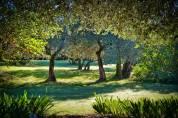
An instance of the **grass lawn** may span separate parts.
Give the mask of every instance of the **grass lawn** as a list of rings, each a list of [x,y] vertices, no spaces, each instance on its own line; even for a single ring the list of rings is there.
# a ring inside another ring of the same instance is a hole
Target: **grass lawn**
[[[91,71],[80,71],[76,70],[76,66],[72,66],[63,61],[57,61],[55,71],[57,79],[57,83],[44,83],[48,76],[48,61],[34,61],[30,65],[24,66],[10,66],[8,67],[4,66],[0,66],[0,79],[9,79],[9,82],[0,82],[0,91],[1,93],[5,91],[11,94],[17,95],[22,94],[25,89],[31,95],[48,95],[54,99],[54,107],[49,111],[49,115],[54,113],[62,115],[70,114],[74,115],[93,114],[95,113],[92,108],[92,103],[94,99],[95,94],[109,96],[118,97],[122,99],[131,99],[135,100],[141,97],[147,97],[155,99],[161,98],[165,97],[178,96],[178,86],[176,85],[163,84],[155,83],[137,82],[130,80],[111,81],[109,80],[114,74],[114,65],[106,65],[105,67],[108,80],[109,81],[95,84],[94,82],[98,79],[98,75],[97,66],[93,65]]]

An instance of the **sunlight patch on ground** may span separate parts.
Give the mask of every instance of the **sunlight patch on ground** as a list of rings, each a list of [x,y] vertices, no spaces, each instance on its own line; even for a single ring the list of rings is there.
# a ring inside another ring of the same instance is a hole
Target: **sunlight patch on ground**
[[[26,66],[28,67],[24,66],[0,66],[0,71],[8,71],[23,70],[37,70],[41,69],[42,71],[42,69],[47,70],[49,69],[49,66],[38,66],[36,67],[37,66],[33,67],[28,66],[30,67]],[[68,67],[63,66],[59,67],[60,66],[55,66],[55,69],[58,70],[70,70],[77,69],[77,67],[72,67],[66,66]],[[114,69],[115,68],[115,64],[108,64],[103,66],[105,67],[103,68],[113,68]],[[98,66],[97,65],[93,65],[89,68],[92,70],[98,70]]]
[[[36,82],[36,84],[44,81],[44,79],[40,79],[32,76],[28,76],[30,77],[18,78],[16,77],[9,82],[20,85],[27,84],[35,84]]]
[[[154,99],[158,99],[166,97],[177,96],[178,96],[178,93],[170,93],[166,94],[150,91],[144,90],[136,91],[131,89],[128,89],[124,90],[119,90],[115,92],[106,94],[106,96],[119,97],[117,98],[124,99],[129,99],[136,100],[140,98],[147,97]]]
[[[39,70],[39,69],[43,70],[47,70],[50,68],[48,66],[34,67],[24,67],[18,66],[20,67],[14,66],[0,66],[0,71],[10,71],[23,70]],[[74,68],[70,67],[55,67],[55,69],[60,70],[67,70],[78,69],[74,67],[72,67]]]
[[[51,110],[50,109],[51,113],[56,113],[60,115],[64,115],[71,114],[80,115],[93,114],[95,113],[94,110],[93,110],[91,105],[94,101],[94,99],[90,100],[91,99],[84,99],[82,100],[76,100],[60,101],[56,101],[54,102],[54,106]]]
[[[54,104],[55,104],[53,108],[50,110],[54,113],[56,113],[60,115],[64,115],[68,114],[79,115],[93,114],[95,113],[93,109],[92,108],[92,103],[93,103],[95,98],[93,97],[91,98],[79,100],[75,100],[59,101],[55,101]],[[140,98],[146,97],[154,99],[158,99],[165,98],[173,96],[178,96],[178,93],[161,94],[161,93],[144,90],[138,91],[137,92],[133,90],[129,89],[125,89],[127,90],[119,90],[111,93],[105,94],[99,94],[108,97],[118,98],[123,99],[129,99],[136,100]]]
[[[161,98],[174,96],[178,96],[178,90],[177,85],[168,85],[156,83],[143,83],[132,81],[131,79],[110,81],[99,83],[93,83],[98,79],[98,75],[97,66],[92,66],[93,71],[83,71],[75,70],[75,67],[65,67],[63,66],[55,68],[55,72],[57,79],[57,83],[43,83],[48,77],[48,65],[42,66],[26,67],[8,66],[10,67],[4,66],[0,66],[0,71],[4,72],[5,70],[7,75],[11,75],[13,79],[8,80],[16,86],[13,88],[8,89],[12,94],[22,94],[25,89],[32,95],[48,95],[54,99],[54,107],[50,110],[49,114],[57,113],[58,114],[73,114],[71,115],[93,114],[95,113],[92,108],[92,104],[94,101],[94,92],[98,95],[103,95],[109,97],[118,97],[122,99],[130,99],[137,100],[138,98],[145,97],[156,99]],[[115,65],[105,65],[106,72],[107,78],[111,78],[114,74]],[[2,90],[6,89],[4,86],[0,86],[1,91]]]

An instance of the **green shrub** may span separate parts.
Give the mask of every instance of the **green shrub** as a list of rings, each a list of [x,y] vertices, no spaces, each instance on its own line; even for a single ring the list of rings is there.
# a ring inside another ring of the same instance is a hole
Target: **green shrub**
[[[156,81],[162,83],[167,83],[174,84],[178,83],[178,79],[176,78],[175,74],[171,72],[161,71],[157,71],[153,72],[153,75],[152,76],[156,79],[154,80],[158,80]]]
[[[137,78],[138,80],[142,80],[148,77],[150,71],[149,70],[146,66],[139,64],[135,66],[134,65],[133,72],[133,76]]]
[[[178,79],[176,78],[174,73],[166,71],[152,71],[147,68],[147,66],[141,64],[137,64],[139,65],[134,66],[133,70],[133,74],[134,80],[139,81],[145,81],[156,82],[163,83],[167,84],[167,83],[171,84],[175,84],[178,83]]]
[[[121,101],[119,98],[115,99],[111,98],[100,97],[96,97],[95,99],[95,103],[92,104],[94,105],[92,105],[94,109],[95,109],[97,113],[104,115],[105,114],[110,114],[114,116],[125,116],[127,113],[127,111],[125,110],[129,103],[129,102],[130,101],[126,100]]]
[[[35,114],[42,115],[43,115],[53,106],[52,101],[49,97],[45,96],[41,97],[39,96],[37,97],[32,97],[29,103],[29,108],[30,112]]]
[[[96,97],[95,101],[92,105],[96,112],[103,115],[106,114],[108,115],[109,114],[113,116],[122,116],[136,118],[177,118],[178,116],[178,98],[171,98],[155,100],[144,98],[142,98],[137,101],[125,100],[121,100],[118,98],[116,99],[99,96],[100,97]]]
[[[38,116],[43,116],[47,111],[48,110],[53,106],[52,101],[49,97],[45,96],[43,97],[37,96],[39,97],[28,97],[27,92],[24,92],[24,94],[20,96],[16,97],[10,95],[4,94],[0,96],[0,118],[27,118],[31,115],[29,114],[34,114]]]
[[[153,40],[149,40],[151,41],[147,41],[140,45],[144,46],[141,48],[141,52],[137,63],[133,69],[133,75],[136,80],[157,82],[164,83],[177,83],[178,81],[176,77],[175,76],[176,74],[174,70],[174,62],[172,61],[174,56],[174,53],[172,53],[174,50],[174,46],[173,48],[172,42],[159,42],[159,44],[154,42]]]
[[[128,112],[129,116],[131,116],[135,118],[161,118],[163,113],[161,112],[160,107],[161,109],[160,102],[144,98],[143,98],[141,99],[136,102],[134,102],[130,101],[130,106],[128,106]]]

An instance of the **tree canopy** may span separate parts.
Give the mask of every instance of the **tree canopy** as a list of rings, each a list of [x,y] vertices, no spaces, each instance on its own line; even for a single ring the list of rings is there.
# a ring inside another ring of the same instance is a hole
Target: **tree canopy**
[[[61,31],[63,28],[59,22],[63,21],[65,25],[68,23],[70,15],[70,21],[77,19],[81,20],[82,28],[94,31],[96,33],[111,32],[123,38],[140,40],[153,39],[159,40],[162,39],[171,39],[177,34],[176,19],[174,4],[174,0],[126,0],[128,1],[119,0],[59,0],[61,1],[53,0],[38,1],[34,0],[29,1],[27,0],[14,1],[12,0],[2,0],[0,8],[0,23],[1,29],[0,33],[1,45],[1,59],[4,55],[4,57],[8,58],[15,56],[15,54],[20,55],[21,51],[16,50],[23,50],[23,54],[27,55],[34,52],[38,53],[42,52],[42,48],[45,44],[45,39],[52,37]],[[6,52],[5,50],[11,50]]]
[[[168,39],[174,36],[176,32],[176,31],[174,11],[173,2],[175,1],[171,0],[129,0],[125,1],[121,0],[76,0],[76,1],[74,5],[74,11],[76,14],[76,16],[80,18],[82,23],[84,27],[88,29],[92,29],[97,33],[99,33],[103,31],[103,30],[110,31],[119,36],[128,39],[139,39],[143,40],[152,38],[156,38]]]

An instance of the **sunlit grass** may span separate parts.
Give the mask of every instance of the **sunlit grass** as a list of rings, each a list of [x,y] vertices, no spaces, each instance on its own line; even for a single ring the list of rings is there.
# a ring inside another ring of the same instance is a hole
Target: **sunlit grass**
[[[5,91],[11,94],[17,95],[22,94],[24,90],[27,90],[30,95],[47,95],[53,98],[55,103],[54,107],[50,110],[49,114],[57,113],[58,114],[93,114],[95,113],[91,105],[94,100],[95,94],[99,94],[103,95],[108,96],[118,97],[122,99],[131,99],[135,100],[141,97],[146,97],[156,99],[165,97],[178,96],[178,89],[177,85],[168,85],[156,83],[151,83],[137,82],[127,79],[128,80],[112,81],[109,80],[114,76],[114,68],[112,65],[111,68],[105,66],[108,80],[105,82],[99,83],[94,83],[98,78],[98,70],[94,69],[90,71],[82,71],[76,70],[76,67],[69,68],[71,67],[69,65],[65,67],[59,65],[55,69],[57,79],[57,83],[44,83],[48,76],[48,66],[44,64],[43,66],[28,66],[22,67],[10,66],[8,67],[4,66],[0,66],[0,72],[3,73],[7,73],[7,74],[0,76],[0,78],[4,78],[8,75],[12,77],[7,83],[1,84],[0,89],[1,92]],[[97,66],[94,67],[97,68]]]

